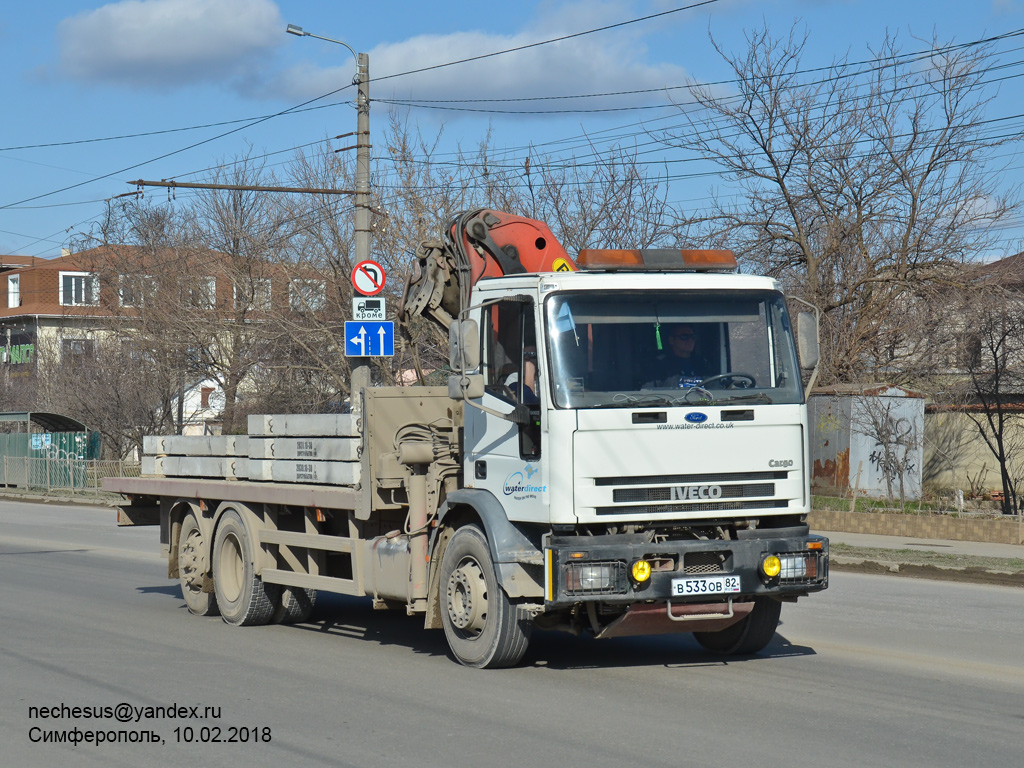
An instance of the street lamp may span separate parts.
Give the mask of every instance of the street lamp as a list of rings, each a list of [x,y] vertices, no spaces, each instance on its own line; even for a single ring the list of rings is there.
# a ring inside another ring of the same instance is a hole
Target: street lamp
[[[359,61],[359,57],[352,47],[342,41],[331,38],[320,36],[306,31],[301,27],[289,23],[286,29],[286,33],[292,34],[298,36],[307,36],[341,45],[348,49],[356,59],[358,66]]]
[[[356,59],[357,72],[352,82],[358,86],[357,101],[356,167],[355,222],[354,242],[355,250],[355,265],[370,259],[370,204],[369,195],[370,173],[369,88],[369,69],[368,54],[358,53],[345,42],[311,33],[296,25],[288,24],[285,32],[302,37],[310,37],[341,45],[348,49]],[[360,414],[362,407],[361,390],[370,384],[368,358],[356,357],[351,360],[350,407],[353,414]]]

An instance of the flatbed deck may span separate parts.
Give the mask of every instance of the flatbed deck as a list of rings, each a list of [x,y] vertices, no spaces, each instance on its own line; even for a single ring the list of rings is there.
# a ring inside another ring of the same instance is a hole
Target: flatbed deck
[[[133,478],[103,478],[102,488],[106,491],[119,493],[132,497],[135,504],[139,505],[140,497],[151,497],[155,499],[171,496],[186,499],[214,499],[229,500],[247,503],[266,503],[330,509],[357,510],[361,495],[359,491],[350,487],[237,480],[158,477],[158,476]]]

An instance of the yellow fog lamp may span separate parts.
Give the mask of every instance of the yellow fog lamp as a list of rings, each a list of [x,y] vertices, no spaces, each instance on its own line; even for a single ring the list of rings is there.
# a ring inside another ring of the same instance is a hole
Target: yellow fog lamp
[[[764,576],[769,580],[778,577],[781,571],[782,565],[779,557],[773,555],[769,555],[762,560],[761,565],[761,569]]]
[[[650,578],[652,570],[651,564],[647,561],[642,559],[633,563],[632,568],[632,576],[635,581],[639,583],[645,582]]]

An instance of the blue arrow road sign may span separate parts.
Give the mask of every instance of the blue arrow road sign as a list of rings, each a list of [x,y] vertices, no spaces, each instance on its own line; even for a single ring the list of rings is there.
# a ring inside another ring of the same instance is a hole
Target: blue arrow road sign
[[[381,356],[390,357],[394,355],[394,321],[345,321],[345,355],[349,357],[371,357]]]

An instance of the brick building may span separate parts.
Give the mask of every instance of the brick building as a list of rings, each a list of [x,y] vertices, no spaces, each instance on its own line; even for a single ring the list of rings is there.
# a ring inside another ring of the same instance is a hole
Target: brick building
[[[7,367],[10,374],[36,370],[37,352],[41,344],[54,343],[64,354],[89,354],[97,333],[101,333],[111,315],[110,305],[102,306],[100,292],[104,288],[95,269],[95,253],[90,251],[79,254],[65,254],[59,258],[47,259],[24,257],[0,256],[0,365]]]
[[[241,260],[235,270],[227,254],[209,251],[163,249],[156,252],[120,245],[104,246],[52,259],[0,255],[0,376],[28,376],[38,373],[41,358],[66,364],[78,357],[94,357],[98,343],[111,333],[129,333],[141,306],[176,305],[186,315],[225,321],[224,327],[261,322],[272,311],[315,313],[325,310],[327,285],[321,276],[307,270],[291,269],[286,272],[282,266]],[[207,423],[214,420],[225,395],[214,380],[193,381],[185,395],[186,410],[195,401],[195,418]],[[223,351],[228,344],[227,335],[213,343]]]

